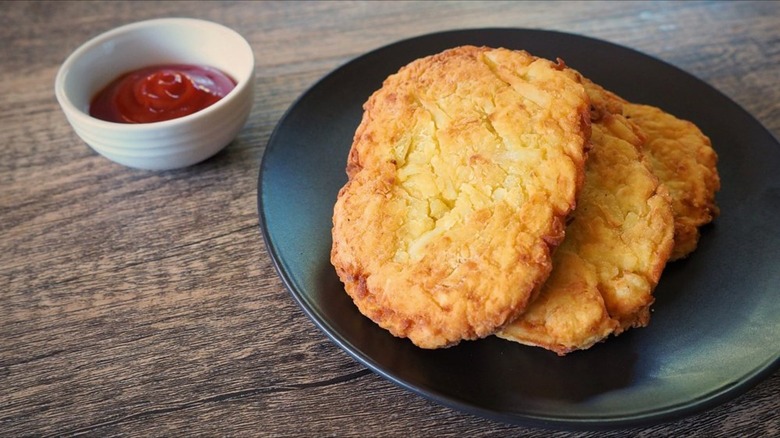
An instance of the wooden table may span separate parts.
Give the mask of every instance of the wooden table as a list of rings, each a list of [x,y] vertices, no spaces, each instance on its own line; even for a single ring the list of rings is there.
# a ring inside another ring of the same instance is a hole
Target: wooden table
[[[736,101],[776,135],[780,135],[780,2],[581,2],[285,2],[201,2],[5,2],[0,5],[0,367],[0,435],[133,435],[438,436],[442,435],[551,436],[551,431],[503,424],[442,407],[382,379],[338,348],[308,319],[285,290],[266,251],[258,225],[256,198],[259,163],[272,129],[292,102],[321,76],[362,53],[408,37],[441,30],[482,27],[520,27],[554,29],[608,40],[660,58],[700,77]],[[129,22],[164,16],[188,16],[222,22],[244,35],[255,49],[257,68],[255,107],[247,125],[226,151],[203,163],[177,171],[153,172],[128,169],[100,157],[75,136],[54,99],[54,75],[67,55],[90,37]],[[731,402],[687,418],[650,427],[600,433],[576,432],[579,436],[665,435],[724,436],[778,436],[780,432],[780,374],[775,374]]]

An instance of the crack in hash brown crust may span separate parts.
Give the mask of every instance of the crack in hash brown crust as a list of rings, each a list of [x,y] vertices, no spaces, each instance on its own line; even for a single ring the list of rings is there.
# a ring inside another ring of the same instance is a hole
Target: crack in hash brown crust
[[[577,74],[561,66],[519,51],[466,46],[416,60],[389,77],[364,105],[364,116],[356,132],[347,163],[348,182],[339,192],[333,215],[331,262],[359,310],[380,326],[422,348],[448,347],[462,340],[486,337],[520,315],[551,271],[551,253],[563,238],[565,218],[573,208],[584,177],[584,161],[590,133],[589,100]]]

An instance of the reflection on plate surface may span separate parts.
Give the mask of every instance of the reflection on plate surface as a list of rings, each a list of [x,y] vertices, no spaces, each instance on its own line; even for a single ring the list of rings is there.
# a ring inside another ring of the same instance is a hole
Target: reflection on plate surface
[[[668,64],[635,51],[603,41],[558,32],[518,29],[475,29],[427,35],[395,43],[362,56],[335,70],[307,91],[280,120],[265,150],[259,177],[258,207],[265,243],[281,277],[300,307],[334,342],[370,369],[399,385],[445,405],[496,420],[528,425],[584,429],[623,427],[667,421],[707,409],[738,396],[779,368],[780,304],[775,290],[780,282],[780,233],[775,226],[780,210],[780,145],[765,128],[735,103],[702,81]],[[632,101],[658,106],[677,116],[694,122],[709,136],[718,155],[722,188],[717,198],[722,215],[703,231],[698,249],[687,259],[669,264],[656,291],[656,301],[650,325],[561,358],[550,352],[494,338],[462,343],[448,350],[423,350],[394,337],[361,315],[345,292],[329,261],[332,209],[339,189],[346,181],[345,160],[365,102],[387,76],[414,59],[464,44],[523,49],[537,56],[553,59],[559,57],[594,81]]]

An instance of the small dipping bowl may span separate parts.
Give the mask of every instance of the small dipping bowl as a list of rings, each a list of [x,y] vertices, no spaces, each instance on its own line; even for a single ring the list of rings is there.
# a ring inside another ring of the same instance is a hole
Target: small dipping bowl
[[[202,161],[216,154],[233,140],[246,122],[254,102],[254,54],[248,42],[234,30],[209,21],[185,18],[161,18],[129,24],[109,31],[90,40],[74,51],[65,61],[59,70],[55,80],[55,95],[73,129],[80,138],[98,153],[113,161],[130,167],[151,170],[165,170],[186,167]],[[183,117],[159,122],[130,124],[105,121],[91,116],[89,112],[90,103],[94,96],[107,85],[122,74],[145,67],[166,64],[191,64],[212,67],[222,71],[236,81],[236,87],[220,100],[204,109]]]

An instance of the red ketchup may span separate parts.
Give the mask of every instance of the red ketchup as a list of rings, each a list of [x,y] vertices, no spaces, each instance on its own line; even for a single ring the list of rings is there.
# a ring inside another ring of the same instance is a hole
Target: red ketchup
[[[150,66],[121,75],[94,96],[89,109],[90,115],[101,120],[123,123],[151,123],[179,118],[199,111],[213,104],[229,93],[237,85],[234,80],[215,68],[204,66],[177,64]]]

